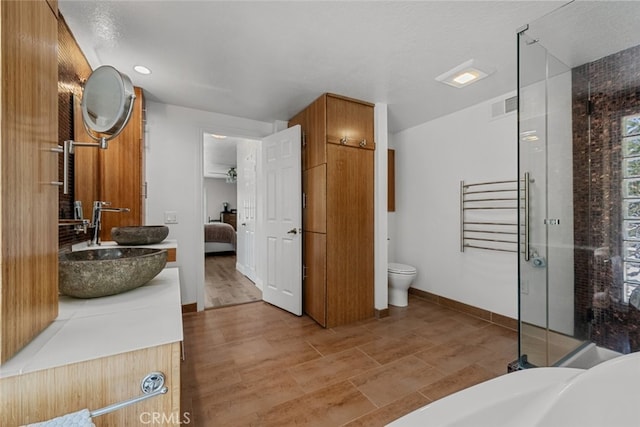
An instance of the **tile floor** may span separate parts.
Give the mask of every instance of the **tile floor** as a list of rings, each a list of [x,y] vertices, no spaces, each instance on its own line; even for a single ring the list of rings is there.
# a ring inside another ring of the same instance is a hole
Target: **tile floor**
[[[206,309],[253,302],[262,300],[262,292],[248,278],[236,270],[236,255],[233,253],[226,253],[209,254],[205,255],[205,300],[204,305]]]
[[[342,327],[323,329],[307,316],[297,317],[263,302],[259,302],[184,315],[185,349],[186,361],[182,363],[182,411],[189,411],[194,426],[381,426],[415,409],[454,392],[505,373],[507,364],[517,358],[517,336],[516,332],[432,303],[411,295],[408,308],[390,307],[390,316],[379,320],[373,319]]]

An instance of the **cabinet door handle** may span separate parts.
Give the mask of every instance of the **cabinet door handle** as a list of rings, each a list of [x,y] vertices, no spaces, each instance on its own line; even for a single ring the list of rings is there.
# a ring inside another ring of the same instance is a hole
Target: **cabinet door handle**
[[[297,229],[295,228],[292,229],[287,232],[287,234],[294,234],[294,235],[298,233]]]
[[[366,148],[367,143],[366,139],[364,139],[360,141],[359,146],[364,148],[365,146]]]
[[[246,226],[246,223],[241,223],[241,226]]]
[[[55,147],[53,147],[49,149],[52,153],[57,153],[55,154],[64,153],[64,150],[62,146],[58,145]],[[58,186],[66,186],[65,182],[61,181],[52,181],[48,184]],[[66,180],[66,176],[64,179]]]

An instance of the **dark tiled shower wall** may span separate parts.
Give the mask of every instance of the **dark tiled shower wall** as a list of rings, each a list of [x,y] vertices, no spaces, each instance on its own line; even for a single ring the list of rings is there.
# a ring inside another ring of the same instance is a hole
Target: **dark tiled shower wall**
[[[82,94],[82,86],[91,72],[91,68],[75,40],[62,16],[58,22],[58,77],[59,125],[58,129],[60,146],[64,141],[74,138],[74,97]],[[87,240],[87,235],[83,233],[77,234],[71,226],[58,227],[59,235],[59,248],[68,247],[72,244]],[[64,195],[61,187],[59,191],[59,218],[73,218],[73,185],[70,185],[70,194]],[[63,177],[63,156],[59,154],[58,166],[60,181]],[[70,160],[70,173],[68,178],[70,183],[74,183],[73,168],[73,154]]]
[[[622,187],[621,120],[624,116],[640,113],[640,45],[572,69],[574,210],[575,310],[576,337],[592,341],[601,346],[625,353],[640,350],[640,311],[622,301],[623,274],[621,261],[622,253]],[[594,292],[606,292],[609,296],[605,304],[594,303]],[[596,257],[595,251],[599,248],[608,248],[608,256]]]

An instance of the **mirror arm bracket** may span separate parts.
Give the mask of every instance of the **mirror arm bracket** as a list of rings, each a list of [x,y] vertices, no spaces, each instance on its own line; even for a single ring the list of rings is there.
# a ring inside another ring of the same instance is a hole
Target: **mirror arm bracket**
[[[63,194],[69,194],[69,182],[68,178],[69,174],[69,162],[70,158],[69,156],[75,152],[75,147],[94,147],[102,149],[108,149],[108,140],[104,137],[99,139],[99,142],[88,143],[86,142],[78,142],[71,140],[65,140],[63,147]]]

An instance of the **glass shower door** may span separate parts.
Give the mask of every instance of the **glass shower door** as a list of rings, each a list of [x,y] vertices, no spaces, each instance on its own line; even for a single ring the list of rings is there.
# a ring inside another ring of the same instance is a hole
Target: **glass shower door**
[[[583,341],[574,338],[573,181],[573,166],[571,102],[571,69],[549,53],[541,43],[529,35],[526,30],[518,34],[518,98],[519,102],[518,141],[521,206],[519,223],[521,232],[519,266],[519,353],[521,366],[552,366],[581,345]]]

